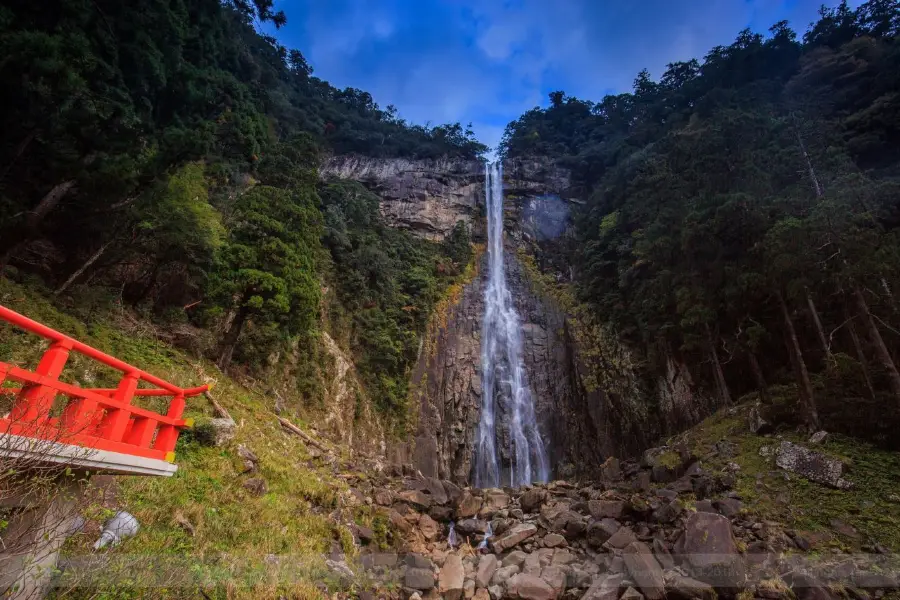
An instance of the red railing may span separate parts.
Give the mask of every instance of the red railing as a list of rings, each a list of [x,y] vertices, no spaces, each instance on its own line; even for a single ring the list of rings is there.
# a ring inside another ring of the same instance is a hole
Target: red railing
[[[186,398],[206,392],[208,385],[185,390],[0,305],[0,319],[51,341],[35,370],[31,371],[0,361],[0,395],[16,395],[10,413],[0,418],[0,432],[90,448],[173,462],[175,446],[181,429],[190,426],[190,421],[182,419]],[[66,383],[59,380],[71,352],[76,352],[123,373],[116,389],[89,389]],[[172,397],[167,414],[163,415],[132,405],[134,396]],[[58,395],[67,398],[59,416],[51,416]],[[22,388],[2,387],[7,380],[22,383]],[[142,381],[157,387],[151,389],[137,387]]]

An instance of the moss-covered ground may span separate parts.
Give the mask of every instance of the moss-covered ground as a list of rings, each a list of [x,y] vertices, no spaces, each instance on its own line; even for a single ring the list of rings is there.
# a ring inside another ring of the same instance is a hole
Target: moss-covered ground
[[[330,583],[323,567],[325,556],[335,541],[352,553],[352,537],[346,524],[353,520],[373,527],[384,538],[384,526],[372,512],[347,507],[348,487],[326,464],[312,458],[300,438],[282,430],[272,410],[273,400],[251,390],[226,377],[211,364],[186,355],[154,337],[151,328],[117,310],[60,309],[41,292],[0,279],[0,303],[163,378],[184,386],[214,382],[213,395],[237,423],[235,440],[224,447],[205,446],[188,432],[182,435],[177,450],[178,472],[171,478],[117,476],[105,503],[86,511],[96,518],[66,544],[65,559],[76,562],[91,554],[89,548],[97,536],[100,521],[117,508],[134,513],[141,525],[140,532],[107,555],[109,583],[75,579],[69,582],[83,587],[57,589],[57,597],[114,598],[172,597],[199,598],[296,598],[319,597],[321,588]],[[4,324],[0,328],[0,359],[33,368],[47,344]],[[87,386],[106,387],[117,384],[116,373],[97,368],[94,362],[73,354],[62,378]],[[249,476],[235,450],[243,443],[259,457],[259,472],[251,476],[264,478],[268,490],[258,497],[242,486]],[[213,415],[209,402],[202,396],[189,400],[185,416],[202,424]]]
[[[881,450],[853,439],[832,434],[823,445],[811,446],[806,438],[790,428],[760,437],[750,432],[747,418],[751,405],[743,404],[734,408],[723,409],[677,438],[686,440],[693,453],[702,458],[704,470],[717,471],[725,468],[728,462],[736,463],[740,468],[736,473],[736,489],[744,504],[744,511],[760,520],[772,520],[806,534],[816,542],[815,550],[827,550],[830,546],[847,550],[865,550],[878,544],[896,553],[900,549],[900,453]],[[762,446],[776,447],[782,439],[811,447],[831,457],[843,460],[847,466],[845,477],[854,484],[851,490],[833,489],[778,468],[772,459],[760,455]],[[716,443],[733,447],[733,456],[714,451]]]

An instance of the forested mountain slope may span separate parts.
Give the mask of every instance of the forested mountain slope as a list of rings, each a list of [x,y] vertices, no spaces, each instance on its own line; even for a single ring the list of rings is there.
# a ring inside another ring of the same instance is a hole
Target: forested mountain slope
[[[47,2],[9,2],[0,7],[0,130],[0,273],[44,287],[66,303],[123,303],[173,331],[180,345],[255,375],[273,374],[274,364],[291,367],[272,380],[317,399],[328,364],[317,338],[332,322],[339,342],[359,360],[371,399],[386,412],[402,418],[409,364],[416,356],[418,336],[439,293],[469,261],[466,230],[442,247],[384,227],[376,197],[357,184],[321,181],[316,170],[325,156],[355,152],[372,157],[476,159],[486,148],[458,124],[429,127],[407,124],[392,106],[382,110],[364,90],[339,90],[314,76],[303,55],[256,31],[263,21],[283,25],[286,15],[273,9],[271,0],[194,0],[121,2],[63,0]]]
[[[577,217],[575,238],[542,253],[542,266],[567,278],[572,264],[581,324],[589,331],[610,333],[638,350],[646,373],[664,373],[673,356],[685,361],[695,382],[706,389],[716,405],[728,405],[744,394],[755,393],[799,423],[862,435],[896,446],[900,409],[900,376],[897,369],[900,317],[895,291],[900,283],[900,243],[897,226],[900,195],[900,5],[894,0],[872,0],[853,10],[845,2],[834,9],[824,9],[800,40],[784,21],[773,26],[767,37],[743,30],[732,45],[712,48],[703,59],[671,64],[657,82],[645,71],[636,76],[633,93],[608,96],[596,103],[553,92],[549,108],[531,110],[507,127],[502,147],[505,157],[548,156],[570,169],[588,202]],[[603,369],[601,355],[593,369]]]

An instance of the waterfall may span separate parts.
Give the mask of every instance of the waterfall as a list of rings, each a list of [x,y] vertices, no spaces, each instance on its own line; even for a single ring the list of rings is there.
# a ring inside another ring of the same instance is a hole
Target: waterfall
[[[503,194],[502,165],[498,162],[486,166],[485,183],[488,229],[488,277],[485,292],[485,311],[482,327],[481,352],[482,378],[482,405],[475,450],[474,481],[477,487],[518,486],[536,481],[548,481],[549,465],[546,450],[537,425],[532,396],[526,380],[522,355],[522,331],[519,317],[515,310],[505,276],[503,232]],[[498,423],[501,419],[503,432],[509,446],[505,452],[498,452]],[[502,464],[501,455],[509,456],[509,464]]]

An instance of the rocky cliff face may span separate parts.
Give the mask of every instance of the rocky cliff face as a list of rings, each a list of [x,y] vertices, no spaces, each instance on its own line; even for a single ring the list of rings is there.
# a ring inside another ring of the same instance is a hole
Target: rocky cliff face
[[[658,377],[649,373],[612,334],[596,328],[588,334],[542,287],[533,268],[526,268],[519,257],[531,256],[546,264],[555,282],[570,280],[571,270],[551,255],[569,240],[571,210],[580,202],[565,170],[538,160],[516,160],[505,164],[506,205],[505,214],[507,276],[523,326],[525,365],[543,435],[548,442],[554,476],[594,475],[608,455],[635,456],[662,436],[684,430],[708,412],[707,401],[699,394],[685,365],[668,352],[666,367]],[[389,449],[395,459],[410,459],[423,474],[465,484],[469,481],[481,402],[481,326],[486,268],[481,268],[470,282],[455,289],[434,316],[412,377],[413,391],[411,403],[415,425],[412,440]],[[382,197],[381,211],[389,223],[435,241],[443,238],[459,220],[470,225],[476,237],[483,235],[484,171],[481,162],[445,160],[439,161],[377,160],[355,157],[339,157],[329,160],[321,171],[323,176],[350,178],[364,183]],[[504,454],[510,446],[503,433],[509,429],[502,420],[498,423],[499,449]]]
[[[483,205],[484,191],[484,165],[478,161],[447,159],[430,160],[378,159],[356,156],[340,156],[328,159],[320,169],[320,176],[324,178],[335,177],[359,181],[381,197],[381,211],[388,225],[409,230],[426,239],[440,240],[461,220],[469,226],[477,214],[479,205]]]

